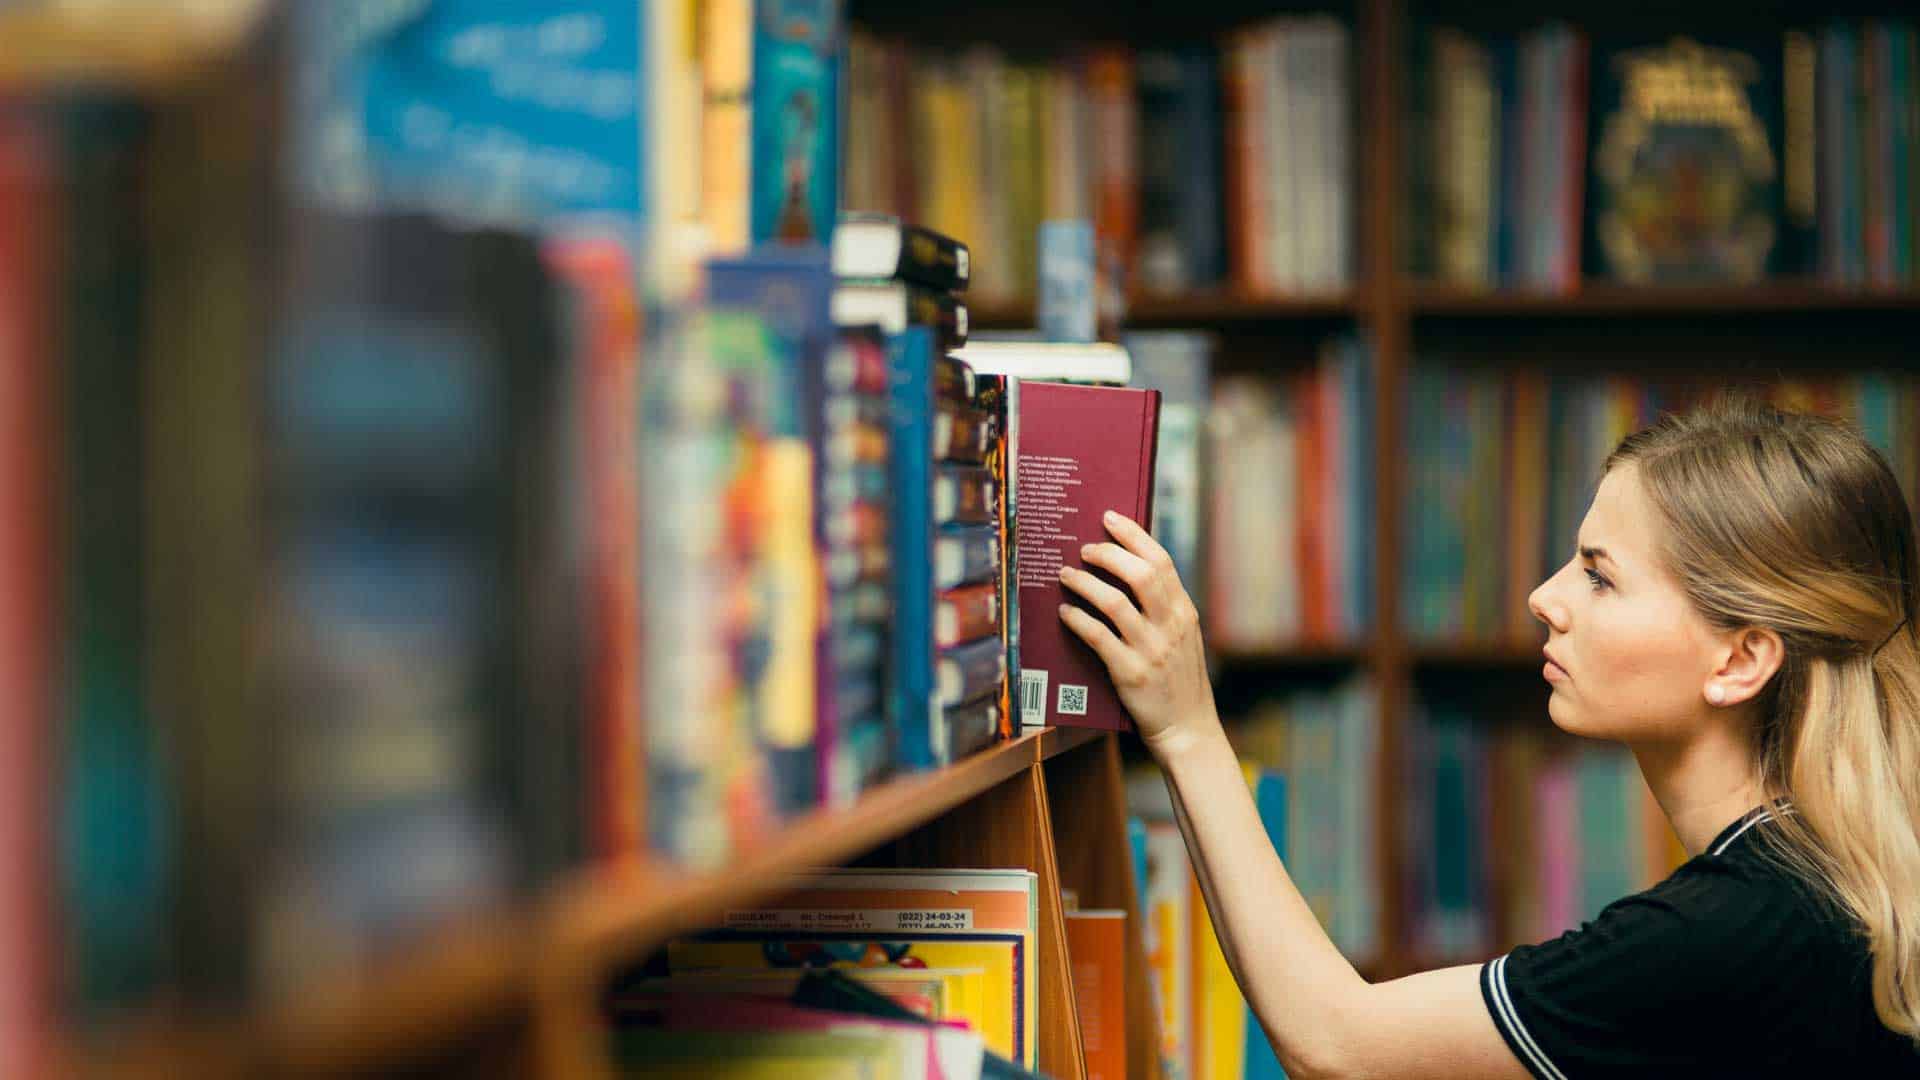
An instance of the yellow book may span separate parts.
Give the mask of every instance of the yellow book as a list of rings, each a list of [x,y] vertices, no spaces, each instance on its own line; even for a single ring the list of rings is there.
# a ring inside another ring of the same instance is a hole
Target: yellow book
[[[1248,1009],[1215,934],[1196,878],[1190,874],[1193,941],[1194,1058],[1192,1074],[1196,1080],[1240,1080],[1243,1074],[1245,1030]]]

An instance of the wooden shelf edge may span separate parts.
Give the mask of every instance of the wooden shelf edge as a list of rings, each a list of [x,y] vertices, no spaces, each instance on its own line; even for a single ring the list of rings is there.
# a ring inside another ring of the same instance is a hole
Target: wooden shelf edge
[[[1233,292],[1203,291],[1190,294],[1143,294],[1130,298],[1124,322],[1130,330],[1227,323],[1270,323],[1335,320],[1352,317],[1359,307],[1353,293],[1345,291],[1326,295],[1262,296]],[[968,300],[971,323],[984,329],[1013,329],[1033,327],[1036,309],[1031,301],[980,300]]]
[[[1408,308],[1416,316],[1517,316],[1558,317],[1637,314],[1696,315],[1856,311],[1920,311],[1920,287],[1883,288],[1837,286],[1821,282],[1789,279],[1742,285],[1700,285],[1638,286],[1590,282],[1569,293],[1514,289],[1486,289],[1411,281],[1402,285]]]
[[[749,904],[772,893],[780,876],[835,864],[901,836],[1045,759],[1097,741],[1103,732],[1046,729],[993,746],[938,771],[898,778],[866,792],[852,807],[816,810],[784,826],[777,835],[722,867],[693,871],[652,864],[590,870],[556,896],[542,940],[562,954],[561,962],[583,973],[601,970],[677,935],[707,924],[728,906]]]
[[[231,0],[223,4],[178,4],[173,11],[157,5],[60,5],[30,6],[0,12],[0,84],[0,91],[20,92],[74,85],[150,90],[172,84],[199,67],[231,52],[252,30],[266,6],[258,0]]]

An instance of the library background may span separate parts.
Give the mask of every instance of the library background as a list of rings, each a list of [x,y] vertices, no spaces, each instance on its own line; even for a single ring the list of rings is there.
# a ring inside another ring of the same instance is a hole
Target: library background
[[[1072,472],[1027,472],[1023,455],[1094,409],[1022,428],[1063,379],[1145,428],[1153,520],[1203,613],[1221,709],[1271,837],[1336,942],[1371,979],[1482,959],[1573,926],[1676,866],[1681,853],[1624,752],[1553,731],[1525,596],[1568,552],[1606,450],[1657,415],[1731,384],[1856,420],[1913,492],[1919,482],[1920,52],[1900,4],[1549,2],[903,4],[874,0],[259,3],[0,1],[0,1074],[1238,1077],[1279,1075],[1214,942],[1159,780],[1132,736],[1097,730],[1102,698],[1031,669],[1054,625],[1019,617]]]

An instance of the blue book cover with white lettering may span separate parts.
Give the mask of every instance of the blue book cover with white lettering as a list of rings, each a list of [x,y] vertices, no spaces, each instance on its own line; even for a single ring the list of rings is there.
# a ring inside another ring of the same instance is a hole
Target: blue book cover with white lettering
[[[754,243],[826,243],[838,212],[840,113],[840,53],[845,30],[841,0],[754,0],[751,236]]]
[[[445,0],[363,3],[302,4],[295,144],[301,149],[300,181],[324,206],[373,205],[427,209],[502,224],[548,222],[557,217],[598,216],[634,223],[646,219],[644,159],[647,113],[643,62],[644,4],[580,0],[533,5],[501,0]]]
[[[933,564],[934,528],[931,500],[933,392],[931,378],[935,356],[932,332],[924,326],[912,326],[890,339],[892,470],[893,479],[891,525],[895,575],[894,618],[894,680],[890,719],[895,729],[900,767],[918,771],[941,764],[941,741],[933,738],[938,708],[934,704]]]

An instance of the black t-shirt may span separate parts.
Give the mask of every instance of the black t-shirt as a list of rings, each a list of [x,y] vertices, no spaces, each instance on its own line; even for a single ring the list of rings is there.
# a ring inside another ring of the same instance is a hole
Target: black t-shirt
[[[1856,923],[1760,851],[1753,830],[1766,828],[1774,812],[1762,807],[1728,826],[1710,846],[1654,888],[1608,905],[1594,921],[1542,944],[1520,947],[1482,967],[1480,988],[1496,1026],[1522,1062],[1541,1080],[1634,1076],[1783,1076],[1920,1077],[1920,1049],[1882,1025],[1873,1009],[1868,941]]]

